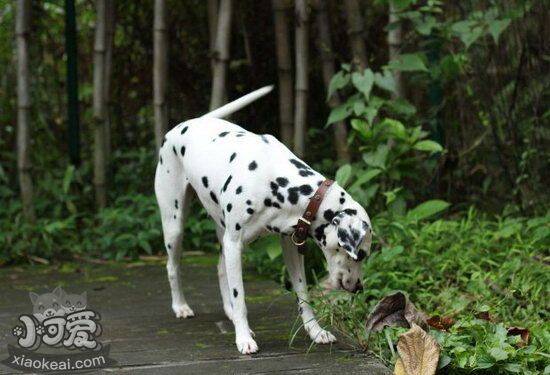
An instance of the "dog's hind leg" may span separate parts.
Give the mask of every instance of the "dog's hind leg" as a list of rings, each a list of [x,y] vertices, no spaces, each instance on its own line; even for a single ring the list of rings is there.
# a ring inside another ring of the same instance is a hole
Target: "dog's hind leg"
[[[182,170],[181,165],[175,156],[169,155],[166,159],[163,164],[158,164],[155,179],[155,192],[160,210],[165,246],[168,254],[167,267],[167,272],[171,290],[172,302],[172,308],[177,318],[186,318],[194,316],[194,312],[189,306],[184,296],[182,289],[180,269],[181,267],[181,245],[183,233],[183,226],[190,202],[192,198],[193,192]]]
[[[309,303],[309,299],[304,267],[304,258],[298,251],[297,247],[292,242],[290,237],[281,237],[281,242],[285,264],[289,274],[292,285],[297,297],[299,309],[305,329],[313,341],[319,344],[323,344],[335,342],[336,338],[328,331],[323,329],[319,324]]]
[[[216,234],[222,248],[219,258],[219,262],[217,267],[219,283],[221,298],[222,296],[223,308],[225,313],[228,319],[232,321],[233,319],[232,306],[230,296],[230,292],[227,277],[223,247],[223,241],[224,229],[217,225],[216,230]]]

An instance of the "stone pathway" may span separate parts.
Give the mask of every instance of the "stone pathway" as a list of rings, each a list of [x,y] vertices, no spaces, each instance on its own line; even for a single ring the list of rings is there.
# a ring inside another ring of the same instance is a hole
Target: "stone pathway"
[[[346,349],[340,345],[311,347],[302,330],[298,333],[289,347],[289,341],[297,313],[293,296],[270,280],[256,280],[249,270],[244,276],[250,323],[260,347],[260,353],[251,356],[239,354],[234,343],[233,327],[225,317],[221,306],[215,266],[216,258],[204,256],[185,257],[183,268],[184,289],[189,303],[197,315],[194,319],[177,320],[170,309],[170,295],[164,264],[87,265],[82,267],[67,265],[55,270],[45,267],[0,269],[0,361],[8,356],[6,344],[16,344],[12,331],[20,314],[32,312],[28,291],[43,293],[61,284],[67,291],[74,293],[87,292],[88,307],[100,313],[103,330],[100,341],[111,346],[110,357],[117,361],[117,365],[102,372],[125,372],[149,374],[261,374],[268,373],[343,374],[392,374],[373,358]],[[0,364],[0,374],[15,373],[12,369]]]

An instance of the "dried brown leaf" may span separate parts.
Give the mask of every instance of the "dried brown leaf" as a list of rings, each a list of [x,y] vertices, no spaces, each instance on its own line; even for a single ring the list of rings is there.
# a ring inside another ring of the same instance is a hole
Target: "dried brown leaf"
[[[405,369],[402,360],[399,358],[398,358],[395,365],[394,371],[394,375],[407,375],[407,373],[405,371]]]
[[[442,317],[436,315],[427,319],[427,324],[431,327],[441,331],[447,331],[454,323],[454,319],[446,316]]]
[[[424,313],[416,309],[416,308],[402,292],[398,292],[381,299],[369,316],[366,323],[367,332],[376,332],[380,331],[387,326],[392,326],[411,327],[411,323],[415,323],[422,327],[427,329],[426,316]]]
[[[436,340],[413,322],[410,330],[399,337],[397,348],[406,375],[433,375],[436,371],[439,359],[440,349]]]
[[[510,327],[508,330],[508,334],[509,336],[513,336],[520,335],[522,341],[517,344],[520,347],[526,346],[528,344],[530,336],[530,333],[528,329],[521,327]]]

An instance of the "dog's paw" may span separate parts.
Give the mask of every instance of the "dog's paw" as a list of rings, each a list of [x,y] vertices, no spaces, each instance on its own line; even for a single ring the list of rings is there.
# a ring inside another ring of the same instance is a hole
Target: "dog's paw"
[[[317,330],[313,330],[310,334],[311,339],[316,343],[319,344],[327,344],[332,343],[337,341],[335,336],[333,334],[326,330],[320,328]]]
[[[194,312],[193,311],[189,306],[188,304],[184,304],[182,305],[173,305],[172,308],[176,316],[176,318],[190,318],[195,316]]]
[[[240,353],[245,354],[252,354],[258,352],[258,346],[256,342],[251,338],[253,337],[246,337],[248,338],[243,338],[241,339],[237,338],[236,343],[238,349]]]

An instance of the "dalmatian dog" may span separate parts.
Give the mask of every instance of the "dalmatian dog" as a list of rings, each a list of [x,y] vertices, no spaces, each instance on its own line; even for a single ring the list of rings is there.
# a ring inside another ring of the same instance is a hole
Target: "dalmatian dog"
[[[280,234],[284,259],[293,288],[298,298],[299,309],[305,329],[314,342],[324,344],[336,341],[335,337],[319,324],[309,303],[303,257],[297,250],[291,236],[310,199],[325,178],[292,153],[286,146],[270,135],[257,135],[235,124],[221,119],[269,92],[272,86],[258,90],[201,117],[183,122],[168,132],[160,150],[155,179],[155,191],[161,214],[163,233],[168,256],[167,269],[172,299],[172,308],[177,318],[187,318],[195,316],[183,294],[180,276],[180,262],[183,227],[192,196],[196,195],[217,226],[217,235],[222,247],[218,267],[219,285],[225,313],[234,324],[237,349],[244,354],[256,353],[259,349],[248,323],[242,272],[242,253],[246,244],[261,236],[271,233]],[[369,250],[372,238],[370,220],[365,210],[335,182],[330,186],[311,225],[309,234],[322,250],[328,265],[328,276],[324,286],[332,290],[341,289],[351,292],[361,290],[361,262]]]

